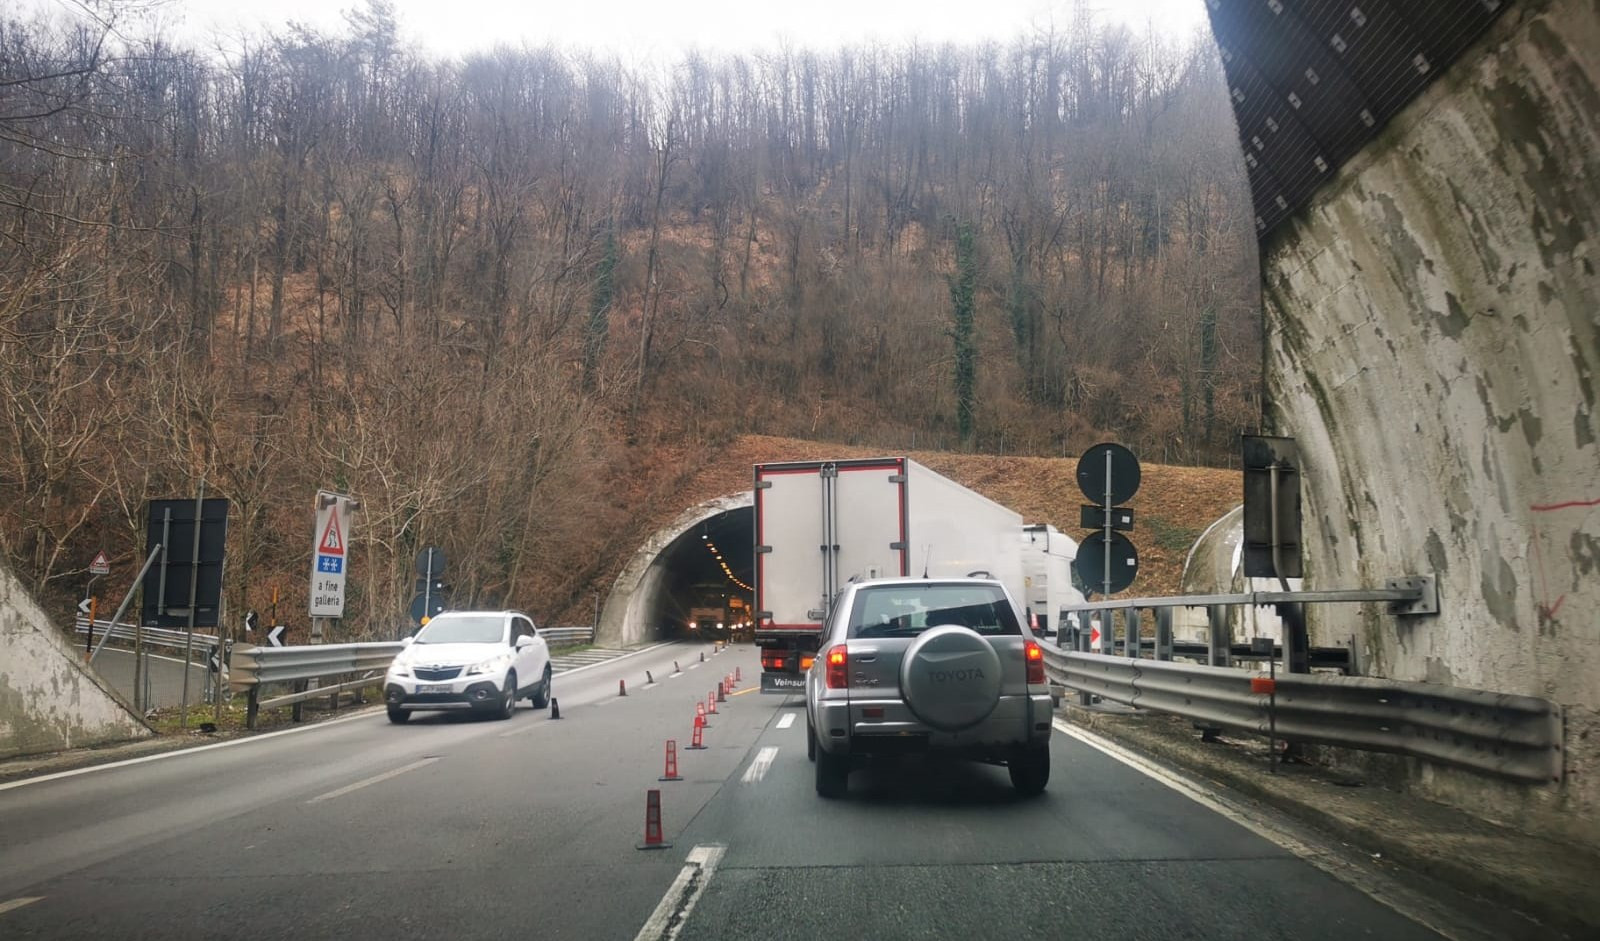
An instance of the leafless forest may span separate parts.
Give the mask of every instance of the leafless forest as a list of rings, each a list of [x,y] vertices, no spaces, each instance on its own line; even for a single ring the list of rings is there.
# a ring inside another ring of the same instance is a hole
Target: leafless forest
[[[232,503],[226,599],[233,612],[262,607],[277,584],[287,622],[303,621],[311,499],[319,486],[360,496],[346,634],[394,630],[411,590],[410,557],[427,542],[447,547],[458,600],[514,603],[545,617],[589,617],[590,595],[639,536],[629,510],[643,500],[670,499],[679,476],[745,431],[861,444],[1063,456],[1109,437],[1158,462],[1227,464],[1258,412],[1259,347],[1253,224],[1223,79],[1208,36],[1185,42],[1106,27],[1084,15],[994,46],[788,49],[645,66],[561,48],[502,48],[447,62],[402,44],[392,11],[372,2],[333,35],[299,29],[183,46],[105,8],[48,21],[0,20],[0,553],[61,612],[97,547],[112,549],[122,587],[137,568],[146,498],[193,495],[199,481]]]

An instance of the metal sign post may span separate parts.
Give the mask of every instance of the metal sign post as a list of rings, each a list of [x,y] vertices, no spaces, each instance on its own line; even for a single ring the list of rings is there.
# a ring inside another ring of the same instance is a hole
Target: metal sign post
[[[190,573],[188,610],[184,659],[184,669],[180,715],[180,729],[186,729],[189,700],[190,670],[196,609],[198,602],[201,533],[202,528],[205,482],[203,476],[199,484],[199,495],[195,502],[194,531],[192,546],[192,568]]]
[[[1089,449],[1080,460],[1077,470],[1079,489],[1095,504],[1083,506],[1082,524],[1099,532],[1081,543],[1073,568],[1089,592],[1099,591],[1105,598],[1128,587],[1137,572],[1137,553],[1133,545],[1120,531],[1133,529],[1133,513],[1118,506],[1133,497],[1142,481],[1138,459],[1125,447],[1112,443],[1102,443]],[[1108,636],[1113,628],[1108,619],[1100,627]]]

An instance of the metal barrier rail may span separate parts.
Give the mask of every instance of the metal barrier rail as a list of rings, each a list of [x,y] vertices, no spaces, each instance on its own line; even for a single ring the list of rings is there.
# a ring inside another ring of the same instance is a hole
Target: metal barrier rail
[[[109,628],[112,640],[134,642],[137,631],[144,644],[182,648],[186,645],[186,631],[150,627],[138,628],[134,625],[123,623],[113,625],[109,620],[96,619],[94,623],[94,637],[101,637]],[[196,649],[212,649],[220,642],[218,637],[208,634],[194,633],[193,642]],[[75,620],[75,632],[80,635],[88,635],[88,619],[80,615]]]
[[[399,642],[370,642],[362,643],[269,647],[246,645],[235,646],[230,657],[231,675],[230,683],[235,690],[247,690],[262,684],[314,679],[350,673],[386,670],[390,662],[405,646]]]
[[[545,638],[548,645],[552,647],[561,646],[572,646],[592,643],[594,639],[594,627],[573,626],[571,627],[550,627],[538,629],[539,635]]]
[[[339,692],[346,689],[357,689],[379,680],[393,659],[406,646],[400,642],[361,643],[273,647],[236,645],[229,656],[230,684],[234,690],[248,690],[247,727],[254,729],[261,706],[296,705],[296,722],[300,717],[298,704],[310,698],[330,695],[336,698]],[[261,700],[261,690],[265,685],[285,682],[297,684],[295,692],[265,700]],[[350,675],[357,673],[369,675],[331,686],[308,690],[302,685],[309,681]]]
[[[1560,705],[1534,697],[1384,679],[1317,674],[1278,674],[1274,694],[1254,691],[1261,676],[1237,669],[1073,652],[1041,642],[1053,682],[1131,706],[1180,715],[1209,725],[1266,736],[1275,725],[1275,737],[1293,741],[1405,755],[1532,783],[1559,782],[1563,774],[1563,717]]]

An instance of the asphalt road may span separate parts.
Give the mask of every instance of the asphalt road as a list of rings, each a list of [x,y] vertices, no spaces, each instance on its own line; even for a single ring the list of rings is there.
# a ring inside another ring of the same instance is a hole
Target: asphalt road
[[[27,938],[390,937],[632,939],[649,923],[685,939],[944,938],[1433,938],[1434,934],[1252,831],[1065,734],[1056,735],[1051,788],[1039,799],[1016,799],[1003,769],[913,761],[856,772],[848,799],[825,802],[813,793],[801,711],[779,697],[735,694],[711,720],[705,751],[679,751],[681,782],[660,783],[665,738],[688,745],[694,706],[736,664],[749,682],[757,661],[749,646],[697,661],[705,647],[677,643],[556,678],[562,720],[523,705],[509,722],[424,714],[399,727],[372,713],[232,744],[0,789],[0,938]],[[641,851],[646,788],[661,788],[667,850]]]
[[[182,702],[184,666],[180,657],[174,658],[167,654],[150,654],[146,661],[150,670],[149,692],[151,705],[158,708],[177,707]],[[95,658],[93,668],[109,683],[131,701],[133,700],[135,658],[132,651],[105,646]],[[206,652],[197,649],[194,662],[190,667],[189,701],[191,705],[202,703],[206,679],[205,670],[200,661]]]

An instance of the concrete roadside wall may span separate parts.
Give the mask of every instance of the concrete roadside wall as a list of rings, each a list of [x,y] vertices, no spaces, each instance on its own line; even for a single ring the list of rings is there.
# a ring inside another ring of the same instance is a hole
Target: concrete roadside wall
[[[83,661],[82,653],[60,635],[11,572],[0,567],[0,758],[134,739],[152,735],[151,731]]]
[[[1322,605],[1313,612],[1313,643],[1330,643],[1356,635],[1369,674],[1545,697],[1566,708],[1567,766],[1563,783],[1526,789],[1409,762],[1385,766],[1406,786],[1499,820],[1600,846],[1600,417],[1595,413],[1600,354],[1600,24],[1594,0],[1531,0],[1512,6],[1484,38],[1337,175],[1306,208],[1262,243],[1268,418],[1273,432],[1297,437],[1305,466],[1307,587],[1346,587],[1411,573],[1438,573],[1442,614],[1399,622],[1375,606],[1363,612]]]

